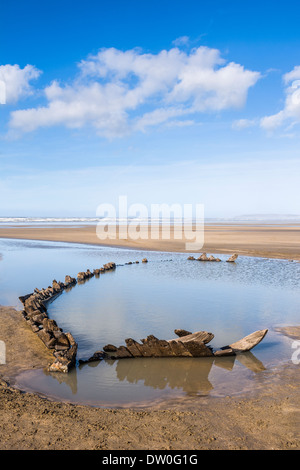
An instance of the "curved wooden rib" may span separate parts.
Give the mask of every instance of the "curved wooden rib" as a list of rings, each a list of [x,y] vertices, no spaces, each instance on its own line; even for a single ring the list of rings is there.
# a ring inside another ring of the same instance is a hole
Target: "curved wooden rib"
[[[266,335],[268,331],[268,329],[263,329],[265,330],[259,330],[247,336],[236,342],[222,348],[220,349],[225,352],[230,349],[235,353],[237,353],[249,351],[254,347],[260,343]]]

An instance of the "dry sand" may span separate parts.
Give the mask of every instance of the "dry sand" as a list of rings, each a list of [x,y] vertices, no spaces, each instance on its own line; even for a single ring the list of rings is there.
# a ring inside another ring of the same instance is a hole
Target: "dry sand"
[[[233,225],[205,225],[204,236],[204,247],[200,250],[210,253],[237,253],[242,255],[300,260],[300,224],[290,225]],[[182,227],[171,228],[170,238],[154,240],[150,238],[145,239],[147,227],[142,226],[140,238],[136,240],[128,239],[120,239],[117,228],[115,239],[100,240],[97,236],[95,226],[90,226],[64,227],[59,226],[43,227],[16,226],[12,227],[0,227],[0,238],[6,238],[40,240],[81,243],[108,246],[120,246],[133,249],[178,252],[186,252],[185,244],[187,240],[182,235]]]
[[[266,374],[264,378],[264,388],[239,397],[214,398],[208,397],[188,398],[163,404],[156,408],[139,410],[131,409],[103,409],[58,402],[30,393],[25,393],[14,387],[15,376],[22,370],[47,367],[52,356],[28,327],[20,313],[9,307],[0,307],[0,339],[5,341],[7,349],[7,365],[0,365],[0,449],[61,449],[152,450],[251,449],[299,449],[300,404],[299,400],[300,368],[287,364]],[[211,253],[237,253],[247,255],[300,260],[300,227],[278,226],[274,227],[210,226],[206,228],[204,250]],[[97,239],[94,226],[75,228],[70,227],[36,228],[0,228],[0,237],[9,238],[34,239],[121,246],[149,250],[184,251],[184,243],[178,240],[162,241],[152,241],[139,240],[135,242],[119,240],[103,242]],[[299,327],[280,332],[299,340]]]

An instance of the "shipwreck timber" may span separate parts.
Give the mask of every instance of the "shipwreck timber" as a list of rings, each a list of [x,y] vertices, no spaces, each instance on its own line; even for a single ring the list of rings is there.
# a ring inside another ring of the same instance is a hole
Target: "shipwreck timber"
[[[162,340],[150,335],[138,342],[131,338],[125,340],[125,345],[117,347],[110,344],[104,346],[103,350],[109,357],[115,359],[141,357],[205,357],[234,355],[244,352],[249,351],[263,340],[268,331],[268,329],[257,331],[228,346],[225,346],[215,351],[211,347],[206,345],[215,337],[211,332],[202,331],[191,333],[185,330],[174,330],[179,337],[171,340]]]

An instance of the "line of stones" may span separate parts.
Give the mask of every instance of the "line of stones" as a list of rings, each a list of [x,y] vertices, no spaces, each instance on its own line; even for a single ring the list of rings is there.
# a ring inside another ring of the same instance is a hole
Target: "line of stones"
[[[54,362],[49,365],[49,371],[54,372],[62,372],[67,373],[76,363],[76,358],[78,346],[70,331],[65,333],[58,326],[55,320],[49,318],[47,312],[47,304],[51,302],[65,290],[72,288],[75,284],[80,283],[89,279],[95,275],[98,276],[102,273],[116,268],[116,264],[112,262],[105,264],[101,269],[95,269],[92,273],[89,269],[85,272],[79,272],[77,276],[77,280],[67,275],[64,283],[53,280],[52,286],[40,290],[36,288],[33,293],[20,297],[19,298],[24,307],[22,314],[34,333],[40,338],[47,348],[53,350]]]
[[[106,264],[101,268],[92,271],[79,272],[77,276],[77,280],[68,275],[65,278],[65,283],[53,280],[52,285],[45,289],[40,290],[36,288],[33,293],[19,297],[24,307],[22,314],[34,333],[40,338],[47,348],[53,350],[53,354],[55,358],[54,362],[49,365],[49,371],[54,372],[62,372],[66,373],[76,364],[76,360],[78,345],[70,332],[65,333],[58,326],[55,320],[49,318],[47,312],[47,304],[51,302],[65,290],[72,288],[78,281],[78,284],[82,283],[94,276],[98,276],[107,271],[113,270],[117,267],[114,261]],[[206,253],[204,253],[196,260],[203,261],[222,261],[217,258],[211,257],[207,258]],[[101,358],[106,354],[101,351],[95,353],[94,356],[87,361],[96,360]],[[226,261],[234,262],[238,255],[234,255]],[[142,263],[148,263],[147,258],[143,258]],[[126,264],[136,264],[138,261],[125,263]],[[195,260],[195,257],[189,257],[190,260]]]
[[[87,280],[94,276],[99,277],[100,274],[116,269],[116,264],[113,262],[104,264],[101,268],[92,271],[79,272],[76,279],[68,275],[65,278],[65,283],[53,280],[52,285],[44,289],[34,289],[34,292],[19,298],[23,305],[22,315],[31,328],[34,333],[40,338],[47,348],[53,350],[54,362],[50,364],[48,370],[52,372],[60,372],[67,373],[76,363],[76,359],[78,346],[74,338],[70,332],[64,333],[62,329],[58,326],[55,320],[49,318],[47,312],[47,305],[60,295],[64,291],[70,290],[74,285],[83,283]],[[146,263],[149,262],[145,257],[141,262]],[[134,264],[130,261],[128,264]]]

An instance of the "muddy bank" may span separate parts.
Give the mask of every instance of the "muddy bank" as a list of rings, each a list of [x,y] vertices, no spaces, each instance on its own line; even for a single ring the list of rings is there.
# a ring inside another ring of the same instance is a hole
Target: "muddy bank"
[[[112,450],[141,449],[148,450],[173,449],[177,450],[198,449],[296,449],[300,447],[299,433],[300,411],[299,394],[300,378],[299,367],[286,365],[264,377],[265,387],[257,393],[231,398],[192,397],[161,404],[156,407],[141,410],[127,409],[103,409],[57,402],[40,397],[35,394],[22,392],[13,387],[15,377],[19,371],[46,367],[53,357],[24,321],[20,313],[9,307],[0,307],[0,339],[6,341],[7,351],[7,364],[0,366],[0,439],[0,449],[103,449]]]

